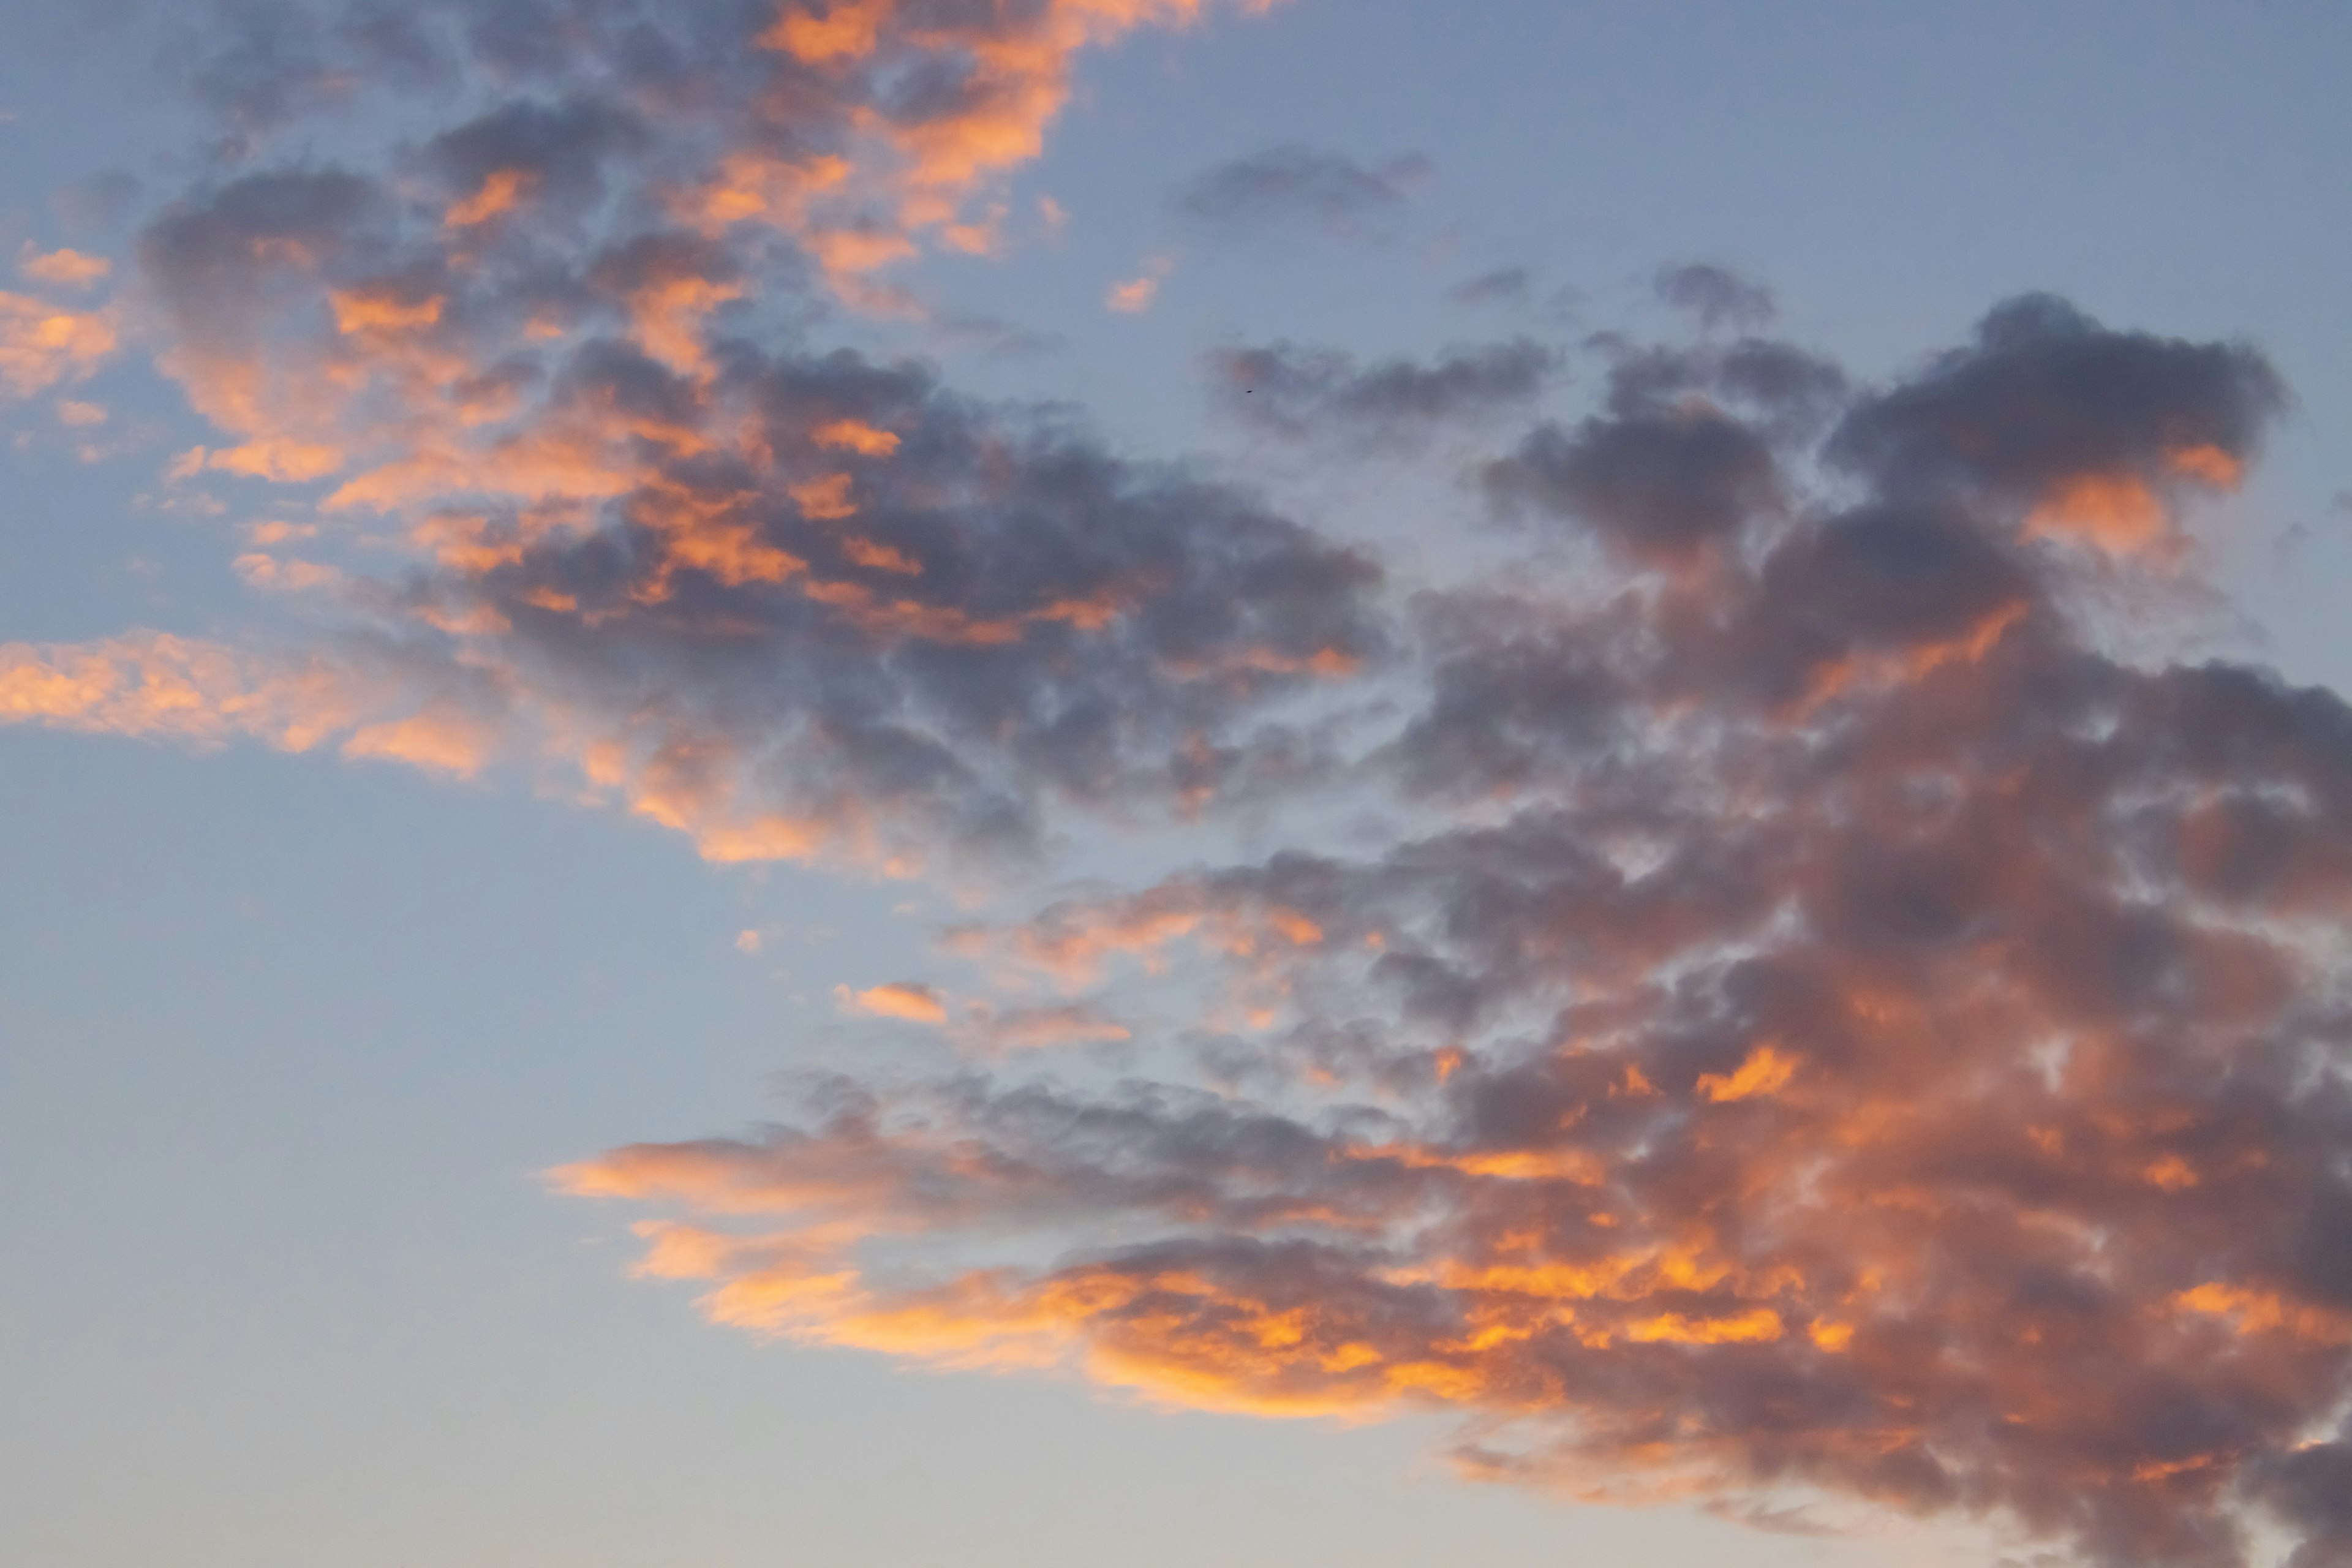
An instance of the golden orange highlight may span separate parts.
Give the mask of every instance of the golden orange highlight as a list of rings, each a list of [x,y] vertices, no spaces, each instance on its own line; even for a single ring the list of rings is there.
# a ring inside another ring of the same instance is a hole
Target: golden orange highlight
[[[1760,1308],[1733,1318],[1695,1319],[1679,1314],[1664,1314],[1627,1325],[1624,1331],[1627,1339],[1639,1343],[1668,1342],[1699,1345],[1771,1342],[1780,1340],[1785,1329],[1777,1311]]]
[[[857,419],[839,419],[820,426],[811,432],[811,440],[821,448],[851,450],[868,457],[887,458],[896,453],[901,444],[899,436],[872,426]]]
[[[1705,1074],[1696,1080],[1697,1094],[1713,1103],[1727,1103],[1752,1098],[1772,1096],[1788,1084],[1797,1070],[1798,1059],[1779,1054],[1770,1045],[1758,1047],[1732,1075]]]
[[[836,521],[856,515],[858,509],[849,495],[854,480],[848,473],[835,473],[790,487],[788,492],[804,517],[814,521]]]
[[[334,669],[268,665],[220,646],[154,633],[139,633],[99,642],[72,645],[0,644],[0,722],[36,722],[78,731],[206,745],[246,735],[289,751],[303,751],[353,722],[364,709],[360,694]]]
[[[395,292],[380,289],[331,290],[328,298],[339,333],[348,336],[410,331],[436,325],[441,320],[446,300],[437,294],[419,300],[404,300]]]
[[[947,1024],[949,1014],[944,1001],[928,986],[909,982],[887,984],[863,991],[853,991],[846,986],[836,987],[835,996],[845,1009],[875,1016],[937,1026]]]
[[[466,715],[445,710],[420,713],[400,721],[366,726],[354,732],[341,748],[343,755],[352,759],[389,761],[460,777],[472,777],[486,764],[495,749],[495,737],[486,725]]]
[[[457,229],[477,226],[511,212],[536,191],[537,178],[531,172],[520,170],[494,170],[474,194],[455,203],[445,211],[443,221],[446,228]]]
[[[663,279],[635,292],[629,300],[634,334],[647,354],[683,374],[700,375],[708,370],[708,358],[702,342],[702,323],[719,307],[741,296],[742,285],[688,276]]]
[[[2290,1302],[2275,1292],[2213,1281],[2174,1295],[2170,1305],[2178,1311],[2233,1320],[2235,1331],[2244,1337],[2280,1332],[2315,1344],[2337,1345],[2352,1343],[2352,1313]]]
[[[1320,944],[1326,939],[1322,927],[1300,912],[1285,908],[1277,907],[1267,911],[1266,923],[1295,946],[1309,947]]]
[[[2217,489],[2234,489],[2242,483],[2244,472],[2243,461],[2215,445],[2207,444],[2172,448],[2165,453],[2166,467],[2174,474]]]
[[[882,23],[893,10],[893,0],[841,0],[821,16],[787,6],[775,24],[755,40],[756,47],[787,53],[804,63],[822,65],[862,58],[874,53]]]
[[[2023,530],[2028,538],[2076,539],[2114,553],[2131,554],[2158,544],[2169,531],[2169,516],[2162,502],[2146,482],[2134,475],[2083,475],[2064,481],[2028,514]]]
[[[1567,1148],[1557,1149],[1454,1152],[1418,1145],[1376,1145],[1358,1152],[1357,1158],[1371,1160],[1394,1160],[1412,1169],[1444,1168],[1471,1175],[1507,1181],[1566,1181],[1583,1185],[1596,1185],[1606,1177],[1606,1162],[1587,1151]]]
[[[845,556],[856,564],[874,570],[906,575],[920,575],[923,572],[922,564],[892,547],[860,537],[852,536],[843,540],[843,550]]]
[[[204,459],[205,468],[280,483],[301,483],[326,478],[343,467],[346,455],[336,447],[288,437],[263,437],[235,447],[212,451]]]

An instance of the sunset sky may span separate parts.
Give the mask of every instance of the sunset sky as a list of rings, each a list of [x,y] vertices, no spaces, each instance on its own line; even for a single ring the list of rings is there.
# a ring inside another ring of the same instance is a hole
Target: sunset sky
[[[34,1568],[1422,1568],[1736,1563],[1759,1568],[2352,1568],[2352,707],[2351,10],[2329,4],[1411,4],[1399,0],[10,0],[0,5],[0,1562]]]

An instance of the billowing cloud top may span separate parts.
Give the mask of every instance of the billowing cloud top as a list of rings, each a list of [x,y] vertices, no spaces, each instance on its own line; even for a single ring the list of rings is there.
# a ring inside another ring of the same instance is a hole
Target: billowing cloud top
[[[1185,0],[363,7],[260,28],[196,74],[235,132],[236,161],[151,214],[135,250],[136,312],[101,297],[106,258],[31,252],[0,309],[0,388],[54,398],[139,334],[219,435],[172,460],[170,482],[268,481],[313,521],[254,525],[237,566],[258,589],[310,594],[325,631],[296,648],[137,633],[76,647],[0,646],[0,719],[215,744],[239,736],[456,773],[543,773],[686,833],[712,859],[819,858],[899,871],[1044,854],[1071,813],[1114,824],[1377,797],[1391,832],[1078,896],[944,932],[943,974],[841,986],[838,1011],[963,1053],[931,1080],[814,1080],[795,1120],[758,1137],[631,1146],[557,1172],[565,1191],[656,1205],[645,1272],[706,1282],[711,1316],[758,1331],[961,1365],[1062,1367],[1171,1403],[1271,1414],[1456,1411],[1464,1470],[1622,1500],[1694,1495],[1731,1510],[1790,1494],[1914,1511],[1998,1512],[2100,1563],[2235,1564],[2257,1513],[2295,1534],[2298,1568],[2352,1562],[2352,1121],[2344,968],[2352,890],[2352,710],[2249,667],[2129,663],[2102,647],[2095,605],[2172,598],[2200,498],[2238,486],[2285,395],[2258,352],[2112,330],[2046,297],[2000,305],[1962,345],[1881,388],[1762,330],[1769,297],[1715,268],[1661,273],[1660,293],[1702,319],[1696,343],[1602,342],[1606,378],[1581,416],[1540,411],[1569,356],[1529,340],[1404,361],[1282,342],[1212,362],[1223,397],[1274,434],[1381,445],[1440,423],[1482,447],[1446,524],[1533,546],[1510,570],[1437,590],[1199,468],[1114,453],[1069,417],[961,396],[928,367],[827,345],[831,311],[920,321],[888,267],[926,247],[1000,247],[1003,178],[1038,150],[1081,48],[1200,11]],[[1393,206],[1415,173],[1284,148],[1209,175],[1181,199],[1202,222],[1349,221]],[[412,83],[446,124],[338,160],[271,151],[286,124],[366,125],[366,96]]]

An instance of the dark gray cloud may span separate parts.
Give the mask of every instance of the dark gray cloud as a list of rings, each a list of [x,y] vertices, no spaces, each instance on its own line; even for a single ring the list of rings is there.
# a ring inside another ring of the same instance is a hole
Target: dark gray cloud
[[[2285,389],[2272,368],[2251,348],[2106,331],[2071,304],[2047,296],[2030,296],[2003,304],[1981,321],[1971,343],[1940,357],[1920,375],[1853,409],[1826,447],[1830,458],[1884,485],[1969,490],[2014,502],[2034,502],[2071,480],[2105,476],[2161,479],[2190,454],[2218,454],[2223,474],[2253,455],[2261,434],[2285,403]],[[2187,476],[2200,479],[2217,471],[2198,457],[2188,457]]]
[[[1504,342],[1451,349],[1426,363],[1400,358],[1365,363],[1343,351],[1310,348],[1289,343],[1221,351],[1209,357],[1213,388],[1223,409],[1265,432],[1296,441],[1328,434],[1376,442],[1405,437],[1432,426],[1487,417],[1533,400],[1558,372],[1562,358],[1557,351],[1525,338]]]
[[[1402,156],[1371,169],[1342,154],[1298,144],[1285,144],[1218,166],[1195,177],[1176,195],[1175,205],[1180,216],[1206,227],[1229,232],[1252,232],[1304,223],[1342,235],[1365,232],[1367,224],[1396,214],[1430,174],[1430,164],[1417,153]]]
[[[505,174],[523,182],[514,200],[581,216],[604,195],[604,165],[610,157],[643,146],[648,136],[642,121],[624,109],[596,98],[574,98],[553,105],[531,100],[514,100],[434,138],[425,150],[425,162],[459,198],[478,197],[493,176]]]
[[[1491,496],[1505,508],[1523,506],[1583,524],[1634,556],[1671,564],[1733,537],[1745,523],[1773,510],[1779,498],[1779,475],[1769,445],[1746,425],[1707,408],[1652,411],[1623,417],[1589,419],[1574,432],[1549,424],[1530,434],[1512,455],[1488,467],[1484,480]]]

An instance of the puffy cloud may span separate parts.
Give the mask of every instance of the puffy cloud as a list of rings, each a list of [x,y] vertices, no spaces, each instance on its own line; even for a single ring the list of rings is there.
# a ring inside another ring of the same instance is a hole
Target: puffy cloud
[[[110,259],[64,248],[44,254],[27,242],[20,253],[17,268],[23,276],[37,282],[68,288],[86,288],[108,278],[113,269]]]
[[[1560,364],[1558,352],[1528,339],[1449,350],[1427,364],[1398,358],[1365,364],[1342,350],[1306,348],[1288,343],[1221,351],[1210,358],[1214,385],[1223,407],[1259,428],[1293,441],[1328,432],[1367,442],[1390,442],[1432,426],[1490,417],[1534,399]]]
[[[30,397],[58,384],[85,377],[116,350],[119,336],[108,314],[81,312],[53,306],[30,297],[0,291],[0,390],[19,398]]]
[[[1156,301],[1160,284],[1173,268],[1170,258],[1153,258],[1142,272],[1132,279],[1114,284],[1105,297],[1106,309],[1120,314],[1140,314],[1149,310]]]
[[[1261,231],[1303,222],[1342,235],[1359,231],[1367,221],[1388,216],[1405,205],[1431,171],[1427,161],[1416,153],[1402,156],[1376,168],[1367,168],[1343,154],[1297,144],[1285,144],[1217,166],[1192,178],[1176,196],[1176,211],[1190,221],[1211,229],[1234,233]]]
[[[1750,520],[1774,509],[1779,471],[1768,442],[1749,426],[1712,407],[1665,408],[1614,417],[1588,419],[1574,434],[1549,424],[1528,436],[1515,454],[1487,470],[1488,488],[1506,504],[1523,502],[1584,524],[1633,555],[1671,562],[1731,538]]]
[[[1159,1402],[1275,1415],[1456,1410],[1463,1471],[1619,1501],[1694,1495],[1731,1517],[1783,1518],[1790,1496],[1821,1492],[1908,1512],[1996,1511],[2098,1563],[2238,1564],[2256,1510],[2297,1534],[2300,1564],[2336,1562],[2347,1546],[2335,1417],[2352,1385],[2352,1123],[2343,921],[2352,895],[2352,708],[2247,668],[2122,664],[2093,645],[2058,542],[2023,521],[2053,480],[2120,468],[2162,476],[2180,448],[2250,453],[2277,395],[2247,351],[2166,344],[2032,304],[1997,310],[1973,346],[1853,405],[1828,446],[1864,488],[1811,496],[1788,452],[1787,388],[1833,384],[1781,350],[1772,377],[1731,377],[1724,352],[1622,363],[1608,407],[1560,443],[1559,510],[1611,544],[1611,585],[1553,594],[1530,582],[1424,601],[1429,697],[1373,765],[1436,815],[1384,848],[1203,869],[952,935],[954,950],[1079,991],[1132,966],[1194,1004],[1198,1070],[1114,1084],[1013,1065],[888,1091],[825,1079],[793,1126],[750,1140],[635,1147],[559,1173],[567,1189],[664,1205],[647,1270],[709,1282],[711,1316],[757,1331],[966,1366],[1065,1366]],[[1732,461],[1621,459],[1612,443],[1683,437],[1675,416],[1721,431]],[[2101,401],[2110,364],[2145,354],[2169,388]],[[2004,395],[2035,397],[2074,437],[2037,436]],[[2057,332],[2012,338],[2021,310]]]
[[[956,400],[919,370],[838,355],[770,362],[740,345],[703,382],[606,339],[583,347],[534,422],[475,456],[477,469],[374,470],[341,492],[400,501],[411,483],[425,495],[407,535],[433,563],[404,585],[360,593],[353,604],[390,622],[402,654],[385,678],[428,696],[447,682],[489,681],[517,754],[551,755],[578,769],[587,788],[696,837],[715,859],[840,855],[879,861],[946,845],[1018,850],[1049,799],[1108,809],[1152,800],[1189,812],[1248,784],[1254,766],[1283,757],[1286,732],[1249,727],[1255,710],[1381,657],[1377,568],[1226,489],[1114,460],[1087,443]],[[476,738],[453,745],[445,724],[425,746],[415,730],[362,732],[352,750],[470,771],[488,752]],[[331,582],[320,569],[256,552],[247,574],[266,585]],[[280,448],[248,445],[184,464],[271,476]],[[461,481],[481,497],[464,510],[438,487]]]
[[[1987,316],[1971,344],[1945,355],[1921,377],[1853,411],[1826,449],[1832,461],[1906,495],[1966,495],[2020,512],[2031,531],[2081,537],[2109,550],[2127,552],[2155,542],[2171,530],[2171,498],[2184,489],[2233,489],[2268,420],[2284,404],[2284,391],[2274,373],[2251,348],[2105,331],[2064,301],[2028,296]]]
[[[1030,155],[1065,96],[1070,56],[1136,26],[1191,22],[1195,0],[1056,0],[1044,6],[961,14],[887,4],[685,11],[598,6],[425,5],[405,31],[377,6],[268,39],[267,7],[247,9],[205,79],[236,85],[227,111],[265,146],[269,123],[320,106],[284,81],[391,48],[409,53],[451,128],[367,164],[250,158],[154,214],[137,246],[169,370],[225,436],[171,466],[174,484],[221,475],[304,487],[376,544],[406,547],[409,574],[394,580],[256,549],[236,564],[257,587],[329,589],[354,624],[343,655],[391,695],[345,727],[346,752],[462,773],[503,759],[573,771],[586,791],[693,837],[714,860],[839,856],[905,868],[935,851],[1027,852],[1053,801],[1118,813],[1146,802],[1187,814],[1321,761],[1272,706],[1379,660],[1388,645],[1376,566],[1226,486],[1111,457],[1057,415],[971,405],[919,366],[816,350],[762,351],[750,333],[793,342],[818,292],[929,237],[948,244],[995,179]],[[1,368],[20,390],[52,385],[111,344],[101,321],[26,302]],[[727,193],[807,195],[792,210]],[[385,84],[360,74],[335,103]]]
[[[944,1025],[948,1018],[947,1005],[935,990],[917,983],[890,983],[855,993],[845,986],[836,988],[837,1000],[845,1011],[874,1016],[933,1025]]]
[[[2197,495],[2235,484],[2284,395],[2253,351],[2110,331],[2051,300],[2017,300],[1901,384],[1861,391],[1815,355],[1751,336],[1660,350],[1622,343],[1589,418],[1539,425],[1473,477],[1487,499],[1589,542],[1566,576],[1532,567],[1416,600],[1401,631],[1379,562],[1191,468],[1114,455],[1063,414],[977,404],[919,365],[821,345],[825,300],[919,313],[876,275],[924,246],[988,249],[1003,176],[1036,152],[1080,48],[1201,14],[1190,0],[692,7],[479,0],[299,20],[263,5],[197,79],[247,142],[148,223],[137,250],[166,366],[220,431],[173,473],[307,487],[333,529],[256,529],[242,569],[259,586],[310,585],[341,629],[293,656],[139,634],[87,645],[0,647],[0,720],[207,744],[244,738],[465,776],[508,765],[688,835],[714,862],[839,856],[908,874],[930,853],[1037,854],[1069,810],[1130,823],[1268,798],[1321,811],[1325,781],[1384,791],[1392,833],[1096,893],[949,934],[1005,992],[978,998],[913,978],[840,994],[852,1013],[924,1025],[974,1061],[932,1083],[815,1082],[793,1123],[753,1138],[625,1148],[558,1173],[566,1191],[656,1205],[644,1272],[708,1282],[711,1315],[754,1331],[963,1365],[1066,1366],[1163,1402],[1271,1414],[1457,1411],[1465,1472],[1624,1500],[1678,1494],[1769,1521],[1776,1492],[1806,1488],[1909,1510],[2000,1510],[2102,1563],[2236,1563],[2252,1508],[2298,1532],[2305,1568],[2344,1556],[2342,1405],[2352,1371],[2352,1192],[2343,926],[2352,892],[2352,710],[2243,667],[2130,665],[2100,651],[2076,594],[2081,544],[2111,550],[2104,592],[2147,587]],[[1391,430],[1519,404],[1551,366],[1547,349],[1507,343],[1415,365],[1262,349],[1272,419]],[[1357,226],[1397,208],[1418,171],[1282,148],[1203,176],[1183,205],[1210,226]],[[272,162],[271,126],[410,83],[447,121],[407,148]],[[0,377],[37,392],[111,350],[106,320],[0,295]],[[1379,670],[1403,713],[1361,756],[1341,756],[1320,693]],[[1760,322],[1749,286],[1684,268],[1660,289],[1717,329]],[[1165,1011],[1091,994],[1104,981],[1167,988]]]
[[[350,679],[325,659],[273,664],[221,646],[151,633],[80,645],[0,644],[0,722],[34,722],[71,730],[213,745],[237,737],[258,738],[289,750],[305,750],[348,724],[364,708]]]
[[[1727,324],[1747,331],[1767,326],[1777,314],[1777,304],[1769,289],[1721,267],[1709,264],[1686,264],[1659,269],[1654,279],[1654,291],[1664,303],[1696,316],[1707,330]]]

